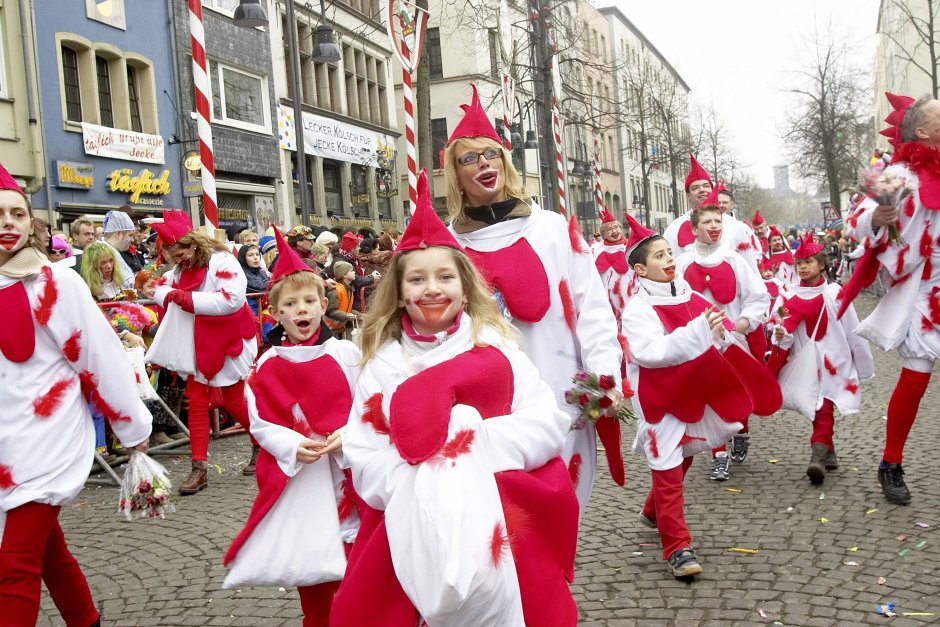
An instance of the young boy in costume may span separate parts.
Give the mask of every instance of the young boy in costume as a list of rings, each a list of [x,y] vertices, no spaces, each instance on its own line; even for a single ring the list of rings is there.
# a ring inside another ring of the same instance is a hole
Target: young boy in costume
[[[330,455],[323,455],[327,440],[347,423],[359,370],[360,352],[351,342],[335,339],[322,317],[326,304],[322,279],[305,263],[276,230],[280,255],[268,288],[269,304],[279,323],[266,338],[272,347],[257,361],[246,388],[251,430],[261,447],[256,468],[259,491],[245,528],[240,532],[225,555],[224,563],[230,570],[223,587],[250,585],[298,587],[305,627],[328,626],[333,597],[345,570],[346,558],[360,526],[351,479]]]

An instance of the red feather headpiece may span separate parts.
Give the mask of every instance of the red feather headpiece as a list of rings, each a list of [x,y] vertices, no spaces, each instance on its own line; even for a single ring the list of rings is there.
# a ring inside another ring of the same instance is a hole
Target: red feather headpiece
[[[885,92],[886,97],[894,110],[883,120],[890,125],[879,133],[888,138],[889,143],[896,149],[901,143],[901,124],[908,109],[916,100],[908,96],[896,95],[889,92]]]
[[[616,218],[605,208],[603,208],[600,213],[601,223],[604,224],[616,222]]]
[[[753,227],[761,226],[767,222],[760,213],[760,209],[757,209],[754,215],[751,223]]]
[[[152,226],[157,233],[159,239],[165,247],[171,246],[184,236],[193,231],[193,225],[188,215],[182,211],[174,209],[164,210],[162,215],[163,223],[154,223]]]
[[[813,256],[823,251],[823,245],[814,241],[812,232],[808,231],[801,240],[800,246],[797,249],[794,254],[795,259],[805,259]]]

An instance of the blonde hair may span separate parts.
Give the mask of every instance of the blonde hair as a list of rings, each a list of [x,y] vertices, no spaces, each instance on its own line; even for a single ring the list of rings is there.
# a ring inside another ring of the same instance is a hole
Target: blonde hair
[[[522,201],[528,201],[531,197],[522,181],[520,174],[515,168],[512,161],[512,155],[500,144],[488,138],[480,137],[469,139],[459,139],[446,146],[444,153],[444,169],[446,185],[446,197],[448,213],[451,220],[460,220],[464,218],[464,208],[466,204],[466,199],[458,178],[457,167],[458,148],[465,148],[470,141],[482,147],[491,147],[499,149],[501,153],[503,168],[504,188],[507,198],[516,198]]]
[[[268,294],[268,300],[272,313],[276,312],[281,293],[285,288],[298,289],[313,286],[320,299],[325,298],[325,289],[323,280],[314,272],[295,272],[285,276],[271,285]]]
[[[248,237],[252,235],[257,235],[256,232],[250,229],[246,229],[241,231],[238,235],[239,244],[244,245]]]
[[[371,299],[361,337],[363,364],[367,363],[389,339],[400,340],[402,333],[402,317],[405,308],[399,305],[401,298],[401,284],[408,255],[416,251],[404,251],[393,256],[386,273]],[[472,319],[471,335],[474,343],[479,345],[479,333],[485,327],[495,328],[505,339],[516,340],[516,334],[503,317],[482,276],[467,255],[461,251],[448,247],[440,247],[450,251],[458,271],[466,300],[464,310]]]
[[[103,242],[95,242],[85,248],[82,257],[81,273],[94,298],[98,298],[104,283],[103,278],[99,269],[100,263],[108,258],[112,259],[113,265],[111,282],[121,286],[125,279],[117,255],[110,245]]]
[[[188,248],[192,247],[195,249],[192,266],[194,268],[208,267],[209,260],[214,252],[226,252],[231,254],[231,251],[226,244],[210,238],[204,234],[196,231],[192,231],[179,239],[173,244]]]

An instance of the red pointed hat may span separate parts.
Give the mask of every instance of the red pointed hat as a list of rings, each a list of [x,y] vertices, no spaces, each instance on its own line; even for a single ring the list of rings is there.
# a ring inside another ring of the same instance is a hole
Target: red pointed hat
[[[813,241],[813,233],[808,231],[801,240],[800,245],[794,253],[794,257],[797,259],[805,259],[822,252],[824,248],[823,245]]]
[[[894,110],[883,120],[890,125],[879,133],[888,138],[889,143],[896,149],[901,143],[901,124],[908,109],[916,101],[913,97],[893,94],[889,92],[885,92],[886,97]]]
[[[603,208],[600,213],[601,223],[604,224],[616,222],[616,218],[605,208]]]
[[[768,257],[762,257],[758,262],[758,269],[762,272],[766,270],[774,271],[774,265],[772,260]]]
[[[692,183],[699,180],[706,180],[712,185],[712,181],[708,173],[700,164],[692,153],[690,153],[690,158],[691,170],[685,181],[685,190],[687,193]]]
[[[771,225],[769,228],[768,234],[768,238],[776,236],[783,237],[782,233],[779,230],[775,225]]]
[[[17,192],[26,197],[25,193],[2,164],[0,164],[0,190],[8,190]]]
[[[447,142],[450,146],[456,139],[484,137],[492,140],[497,143],[502,143],[490,119],[482,107],[476,86],[471,82],[472,96],[470,105],[460,105],[465,114],[456,127]]]
[[[405,251],[423,249],[434,246],[447,246],[462,251],[461,247],[434,210],[431,202],[426,170],[422,169],[418,177],[417,186],[418,197],[414,213],[402,236],[395,253]]]
[[[647,239],[653,236],[658,235],[657,231],[647,228],[641,224],[629,213],[625,212],[624,217],[626,222],[629,226],[630,232],[626,245],[626,254],[629,255],[633,249]]]
[[[151,226],[157,233],[162,244],[166,247],[171,246],[184,236],[193,231],[193,225],[188,215],[182,211],[174,209],[166,210],[163,210],[163,223],[155,223]]]
[[[766,223],[766,221],[760,213],[760,209],[757,209],[751,222],[754,227],[760,226]]]
[[[277,243],[278,257],[271,277],[268,284],[268,290],[270,293],[272,286],[285,277],[298,272],[311,272],[315,274],[314,270],[303,261],[292,247],[287,242],[281,233],[280,229],[275,228],[275,238]]]
[[[714,186],[707,196],[700,204],[694,208],[697,209],[707,206],[711,206],[720,208],[718,197],[719,193],[726,190],[726,188],[723,182],[720,182]],[[699,181],[703,179],[695,179]]]

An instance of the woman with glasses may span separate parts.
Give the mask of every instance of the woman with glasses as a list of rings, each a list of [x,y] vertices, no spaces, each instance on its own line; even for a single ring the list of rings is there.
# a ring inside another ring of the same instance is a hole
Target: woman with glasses
[[[569,228],[563,216],[536,203],[528,193],[480,101],[474,85],[471,103],[444,148],[444,165],[451,230],[492,287],[503,314],[521,331],[523,348],[555,393],[559,407],[571,414],[573,428],[567,438],[563,453],[583,514],[593,485],[596,465],[595,423],[578,420],[578,411],[564,401],[565,391],[573,387],[572,379],[579,370],[613,377],[619,391],[621,352],[616,323],[600,278],[574,217]],[[596,427],[605,447],[611,474],[618,484],[623,485],[623,466],[619,424],[615,418],[601,417]]]
[[[61,237],[57,236],[53,236],[51,240],[50,251],[48,257],[51,262],[56,262],[72,256],[72,250],[68,243]]]

